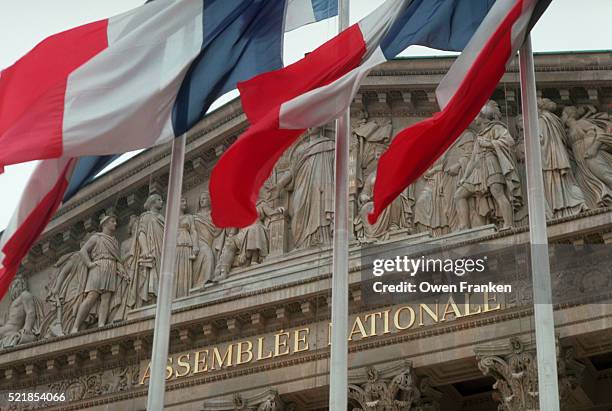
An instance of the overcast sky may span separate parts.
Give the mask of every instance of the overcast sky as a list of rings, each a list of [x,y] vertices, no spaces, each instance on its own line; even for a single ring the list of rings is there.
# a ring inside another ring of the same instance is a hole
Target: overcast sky
[[[7,67],[46,37],[54,33],[79,25],[121,13],[142,4],[144,0],[0,0],[0,68]],[[612,49],[612,0],[554,0],[532,33],[534,51],[603,50]],[[335,33],[337,23],[335,18],[294,31],[285,36],[285,64],[291,63],[329,38]],[[0,203],[0,231],[5,227],[15,208],[35,163],[7,167],[4,174],[0,175],[0,187],[3,199]],[[381,4],[384,0],[351,0],[351,21],[356,21]],[[417,46],[408,49],[401,55],[414,56],[449,54]]]

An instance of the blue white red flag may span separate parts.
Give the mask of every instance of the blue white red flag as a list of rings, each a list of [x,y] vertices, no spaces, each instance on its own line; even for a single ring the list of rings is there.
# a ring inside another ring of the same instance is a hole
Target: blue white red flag
[[[257,216],[255,204],[261,187],[282,154],[307,128],[321,126],[335,119],[348,108],[362,80],[373,67],[390,59],[411,45],[417,44],[445,50],[460,50],[465,46],[493,4],[493,0],[388,0],[372,13],[299,61],[283,69],[266,73],[239,84],[243,108],[251,126],[222,156],[213,170],[209,186],[210,190],[213,222],[219,227],[244,227],[253,223]]]
[[[419,178],[452,144],[470,124],[493,93],[503,75],[510,60],[517,52],[530,30],[548,6],[551,0],[497,0],[461,55],[455,62],[437,89],[437,97],[442,110],[430,118],[412,125],[396,135],[387,151],[379,159],[373,193],[374,210],[368,216],[370,223],[374,223],[383,210],[407,187]]]
[[[4,165],[45,158],[36,168],[16,211],[0,239],[0,297],[4,294],[22,259],[42,232],[62,201],[66,201],[113,160],[116,154],[164,143],[188,131],[206,112],[214,100],[236,87],[237,82],[250,78],[260,73],[282,67],[282,40],[284,32],[337,14],[336,0],[155,0],[124,14],[75,28],[49,37],[0,75],[0,174]]]

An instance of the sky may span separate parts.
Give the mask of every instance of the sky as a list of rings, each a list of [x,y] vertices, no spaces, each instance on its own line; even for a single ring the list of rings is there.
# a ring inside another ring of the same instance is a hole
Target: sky
[[[10,65],[47,36],[80,25],[124,12],[142,4],[144,0],[0,0],[0,70]],[[612,25],[609,20],[612,15],[612,0],[554,0],[532,32],[533,47],[535,52],[552,51],[605,50],[612,49]],[[295,61],[334,35],[337,29],[337,19],[334,18],[296,30],[286,35],[284,59],[286,65]],[[0,203],[0,231],[6,226],[17,204],[36,162],[6,167],[5,173],[0,175],[0,187],[3,199]],[[380,5],[384,0],[350,0],[351,22],[355,22]],[[401,56],[425,56],[451,54],[414,45],[404,52]],[[212,110],[234,97],[237,93],[231,93],[214,105]],[[132,154],[121,157],[116,164],[129,158]]]

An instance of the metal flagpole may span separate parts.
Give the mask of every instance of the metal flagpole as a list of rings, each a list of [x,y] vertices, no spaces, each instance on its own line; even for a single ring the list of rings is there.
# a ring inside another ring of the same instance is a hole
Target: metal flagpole
[[[336,121],[335,157],[335,193],[334,216],[332,280],[332,298],[331,319],[332,325],[330,371],[330,387],[329,410],[347,410],[348,382],[348,343],[347,339],[348,325],[348,249],[349,237],[348,228],[349,224],[348,207],[349,200],[348,191],[349,127],[350,109],[349,109]],[[339,0],[338,8],[339,22],[339,33],[347,28],[349,23],[349,0]]]
[[[533,280],[533,294],[539,390],[539,404],[541,410],[552,411],[558,411],[560,407],[559,399],[555,333],[554,321],[546,223],[544,190],[538,120],[535,77],[533,57],[530,35],[527,36],[520,50],[520,75],[522,108],[525,134],[525,138],[528,203],[531,251],[531,264]]]
[[[183,176],[186,134],[173,139],[167,202],[159,283],[156,308],[154,333],[151,363],[151,372],[148,390],[147,411],[160,411],[164,410],[165,381],[169,344],[171,308],[174,289],[173,285],[176,257],[177,235]]]

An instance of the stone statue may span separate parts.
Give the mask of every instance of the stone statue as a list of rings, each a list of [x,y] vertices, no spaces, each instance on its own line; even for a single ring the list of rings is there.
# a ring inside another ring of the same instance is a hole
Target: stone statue
[[[102,214],[100,220],[100,232],[92,234],[80,251],[83,260],[88,268],[87,279],[84,290],[85,296],[79,307],[71,332],[78,332],[80,327],[95,304],[99,304],[97,311],[98,327],[106,325],[109,316],[111,299],[117,288],[119,276],[124,277],[127,281],[127,276],[122,265],[118,242],[114,235],[117,224],[116,217]]]
[[[214,244],[215,240],[220,234],[222,230],[218,228],[213,224],[210,213],[210,199],[208,194],[204,192],[199,196],[198,209],[197,214],[194,215],[194,221],[198,242],[199,251],[194,262],[194,286],[200,288],[212,280],[215,267],[215,261]]]
[[[470,224],[468,200],[472,197],[476,197],[478,202],[478,212],[481,216],[496,217],[500,214],[503,223],[502,228],[512,227],[514,210],[519,208],[522,203],[522,197],[514,152],[514,141],[505,124],[500,121],[501,113],[498,104],[490,100],[483,108],[480,115],[481,129],[477,135],[474,143],[472,155],[459,182],[459,186],[454,195],[459,223],[459,229],[468,229]]]
[[[128,224],[129,237],[121,243],[120,247],[122,264],[126,273],[126,277],[119,277],[116,291],[113,295],[111,302],[109,321],[112,322],[124,320],[126,311],[130,285],[135,273],[135,265],[134,263],[135,249],[137,245],[137,240],[138,217],[135,215],[131,215]]]
[[[449,226],[449,231],[455,231],[460,229],[460,224],[456,207],[454,195],[459,184],[459,180],[467,166],[472,156],[474,144],[478,130],[478,123],[475,119],[451,146],[444,155],[445,161],[444,169],[447,173],[444,179],[444,187],[452,188],[452,194],[441,199],[438,200],[443,202],[443,208],[447,217]],[[486,219],[478,213],[477,197],[471,197],[467,201],[469,212],[469,221],[472,228],[486,224]],[[418,229],[422,230],[419,223]],[[434,193],[432,186],[432,194]],[[486,200],[483,201],[488,204]],[[417,210],[415,213],[421,211]],[[451,159],[454,161],[452,164]]]
[[[239,255],[240,250],[243,249],[244,237],[244,232],[240,232],[237,228],[229,228],[224,231],[222,244],[220,242],[220,251],[219,260],[217,263],[212,281],[216,282],[227,278],[232,267],[242,265],[243,262]]]
[[[291,191],[289,211],[291,218],[291,227],[295,248],[304,248],[320,246],[331,242],[332,233],[334,182],[334,141],[326,135],[325,128],[312,128],[299,144],[291,157],[291,167],[288,174],[284,175],[279,181],[275,190],[285,189]]]
[[[12,347],[19,344],[31,342],[38,337],[40,329],[40,323],[43,317],[42,305],[28,290],[26,281],[21,275],[17,275],[14,279],[10,286],[8,294],[10,299],[10,303],[4,324],[0,325],[0,348],[5,348]]]
[[[137,226],[137,242],[134,255],[135,274],[131,284],[128,302],[129,307],[136,308],[154,303],[156,298],[158,286],[161,260],[164,226],[164,218],[161,213],[163,205],[162,197],[158,194],[151,194],[144,203],[145,212],[140,215],[139,222]]]
[[[425,184],[416,201],[414,222],[418,231],[422,232],[427,231],[437,236],[446,234],[450,232],[450,221],[449,214],[450,210],[454,208],[454,201],[453,197],[456,187],[455,174],[451,173],[446,153],[437,160],[423,176]]]
[[[570,106],[563,109],[562,118],[568,130],[568,139],[576,166],[576,177],[585,195],[588,205],[592,207],[604,207],[612,204],[612,135],[609,128],[606,128],[606,120],[603,121],[584,108],[578,108],[574,106]]]
[[[571,167],[570,158],[566,148],[567,138],[565,128],[561,120],[554,113],[558,106],[548,98],[538,99],[540,139],[544,188],[547,205],[547,218],[560,218],[575,215],[587,209],[582,191],[577,184]]]
[[[365,184],[365,180],[376,170],[378,160],[389,144],[393,132],[393,128],[390,119],[384,119],[378,122],[373,120],[367,121],[367,114],[354,129],[352,134],[358,139],[358,155],[359,163],[357,173],[358,186],[361,187]]]
[[[53,304],[54,308],[49,314],[49,318],[44,321],[50,323],[46,333],[52,336],[60,336],[64,335],[70,331],[74,325],[78,310],[85,296],[85,287],[87,280],[88,268],[83,259],[80,250],[66,254],[59,258],[55,264],[56,272],[47,288],[48,292],[47,300]],[[90,236],[88,235],[80,243],[81,249],[85,244]],[[95,310],[92,310],[92,317],[95,316]]]
[[[177,249],[175,275],[175,290],[174,297],[176,298],[188,295],[193,283],[193,265],[199,251],[199,243],[193,215],[186,214],[187,210],[187,204],[186,199],[182,197],[180,203],[180,213],[177,236]]]
[[[244,255],[244,261],[246,265],[257,264],[261,263],[268,254],[269,250],[269,239],[267,225],[267,220],[274,215],[284,213],[284,207],[273,208],[269,205],[269,201],[265,199],[259,199],[256,206],[258,217],[255,223],[245,229],[243,248],[242,252]]]
[[[355,228],[358,238],[363,238],[367,240],[387,239],[390,232],[396,230],[411,228],[411,219],[413,212],[414,201],[413,186],[410,186],[403,192],[386,208],[383,211],[375,224],[371,225],[367,220],[367,216],[371,211],[373,207],[373,190],[376,177],[376,170],[373,170],[365,181],[364,187],[359,197],[361,205],[359,213],[359,218],[356,222]]]

